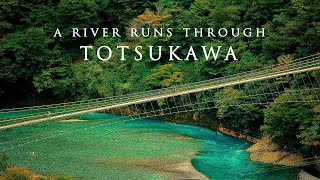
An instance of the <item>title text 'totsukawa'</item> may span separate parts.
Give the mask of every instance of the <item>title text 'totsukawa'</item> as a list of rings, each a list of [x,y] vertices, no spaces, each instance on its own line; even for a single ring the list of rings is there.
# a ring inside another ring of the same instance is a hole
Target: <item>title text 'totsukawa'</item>
[[[135,46],[133,50],[135,54],[134,59],[136,61],[142,60],[145,55],[141,52],[149,51],[148,59],[152,61],[158,61],[162,59],[169,59],[170,62],[176,60],[180,61],[183,60],[187,61],[189,60],[193,60],[197,61],[200,54],[195,52],[195,48],[191,45],[187,50],[188,54],[184,55],[181,52],[181,46],[169,46],[165,47],[161,46],[149,46],[145,47],[141,46]],[[226,58],[223,60],[230,60],[230,56],[234,60],[238,60],[231,45],[226,49],[222,46],[201,46],[201,56],[207,61],[211,59],[217,60],[221,53],[225,53],[222,55]],[[111,59],[114,53],[112,48],[108,46],[101,46],[96,49],[96,55],[98,59],[102,61],[106,61]],[[126,54],[132,54],[132,49],[128,46],[117,46],[116,48],[118,56],[120,55],[119,59],[122,61],[126,61]],[[93,49],[93,46],[80,46],[80,49],[84,49],[84,60],[89,60],[88,52]],[[164,58],[162,54],[166,54]],[[185,58],[180,58],[183,56]],[[93,52],[89,52],[91,54]]]

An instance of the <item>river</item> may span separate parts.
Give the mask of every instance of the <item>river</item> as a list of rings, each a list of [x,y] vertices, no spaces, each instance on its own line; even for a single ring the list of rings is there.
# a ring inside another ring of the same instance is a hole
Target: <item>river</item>
[[[82,115],[66,121],[51,121],[9,129],[0,132],[0,150],[7,149],[16,166],[26,166],[39,173],[48,174],[65,174],[73,176],[79,179],[168,179],[195,178],[201,179],[206,177],[220,180],[229,179],[294,179],[295,170],[289,167],[269,165],[248,160],[249,155],[245,150],[251,143],[221,134],[203,127],[169,123],[157,120],[145,119],[132,119],[109,114],[93,113]]]

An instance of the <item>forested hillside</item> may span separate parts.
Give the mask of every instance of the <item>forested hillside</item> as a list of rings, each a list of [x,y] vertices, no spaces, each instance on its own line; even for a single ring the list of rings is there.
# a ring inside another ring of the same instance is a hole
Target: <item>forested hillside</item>
[[[139,1],[123,0],[63,0],[59,1],[51,0],[1,0],[0,5],[0,31],[2,35],[0,43],[0,86],[1,107],[6,108],[41,104],[45,104],[111,96],[166,87],[220,77],[244,71],[251,70],[278,63],[277,59],[281,57],[298,58],[317,53],[320,49],[320,1],[306,0],[276,1],[260,0],[253,1],[243,0],[177,0],[173,1],[165,0],[143,0]],[[265,106],[259,105],[232,107],[222,107],[211,112],[213,119],[219,119],[229,127],[237,130],[246,129],[256,130],[261,128],[262,132],[266,133],[272,136],[275,142],[291,151],[302,151],[319,155],[320,105],[313,103],[289,103],[284,105],[272,104]],[[216,61],[212,59],[207,61],[201,56],[198,61],[168,61],[168,51],[164,49],[162,58],[158,62],[150,61],[149,57],[145,55],[141,61],[134,61],[134,53],[127,53],[127,61],[120,61],[121,53],[116,50],[111,60],[103,62],[97,58],[94,51],[90,52],[92,58],[88,61],[84,61],[83,50],[78,48],[83,45],[91,45],[95,47],[104,46],[114,47],[118,45],[139,46],[181,46],[181,51],[176,54],[187,54],[183,50],[192,45],[197,51],[202,46],[232,46],[239,59],[238,61],[225,61],[223,57]],[[216,31],[220,28],[266,28],[266,38],[229,37],[219,38],[206,37],[200,38],[186,38],[181,30],[185,27],[194,28],[212,28]],[[70,30],[74,27],[81,28],[99,27],[110,28],[116,27],[120,30],[121,38],[103,37],[71,38]],[[127,29],[131,27],[140,28],[172,28],[175,33],[172,37],[129,38]],[[250,89],[237,89],[229,87],[216,94],[227,99],[219,101],[225,104],[228,97],[249,93]],[[285,93],[274,99],[275,101],[295,96]],[[60,38],[52,38],[58,27],[64,36]],[[319,73],[312,75],[319,77]],[[264,88],[269,88],[267,83]]]

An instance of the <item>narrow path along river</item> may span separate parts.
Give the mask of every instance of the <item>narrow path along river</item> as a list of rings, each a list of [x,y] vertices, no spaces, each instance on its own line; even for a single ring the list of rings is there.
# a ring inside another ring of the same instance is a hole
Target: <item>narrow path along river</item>
[[[109,114],[93,113],[83,115],[67,120],[60,120],[44,122],[0,131],[0,150],[7,149],[16,166],[26,166],[41,174],[67,174],[80,179],[183,179],[247,179],[294,179],[295,169],[289,167],[269,165],[253,162],[248,159],[249,154],[244,150],[252,144],[202,127],[187,125],[179,125],[156,120],[144,119],[131,120],[127,118]]]

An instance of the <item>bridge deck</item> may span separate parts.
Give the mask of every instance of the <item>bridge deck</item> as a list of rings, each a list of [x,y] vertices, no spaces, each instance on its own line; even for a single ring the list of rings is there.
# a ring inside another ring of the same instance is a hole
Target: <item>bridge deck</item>
[[[11,111],[1,110],[0,113],[0,123],[8,122],[8,124],[3,124],[0,126],[0,130],[45,121],[88,113],[122,107],[130,105],[139,104],[166,98],[215,89],[241,84],[264,80],[288,75],[301,73],[320,69],[320,60],[319,56],[315,56],[311,60],[298,62],[288,65],[280,71],[277,71],[275,67],[256,70],[245,73],[241,73],[221,78],[200,82],[162,89],[126,95],[100,99],[96,99],[89,101],[83,101],[63,104],[59,104],[56,106],[40,106],[39,108],[31,109],[19,109]],[[19,115],[7,116],[5,115],[10,113],[10,112],[15,112]],[[21,112],[26,112],[21,114]]]

